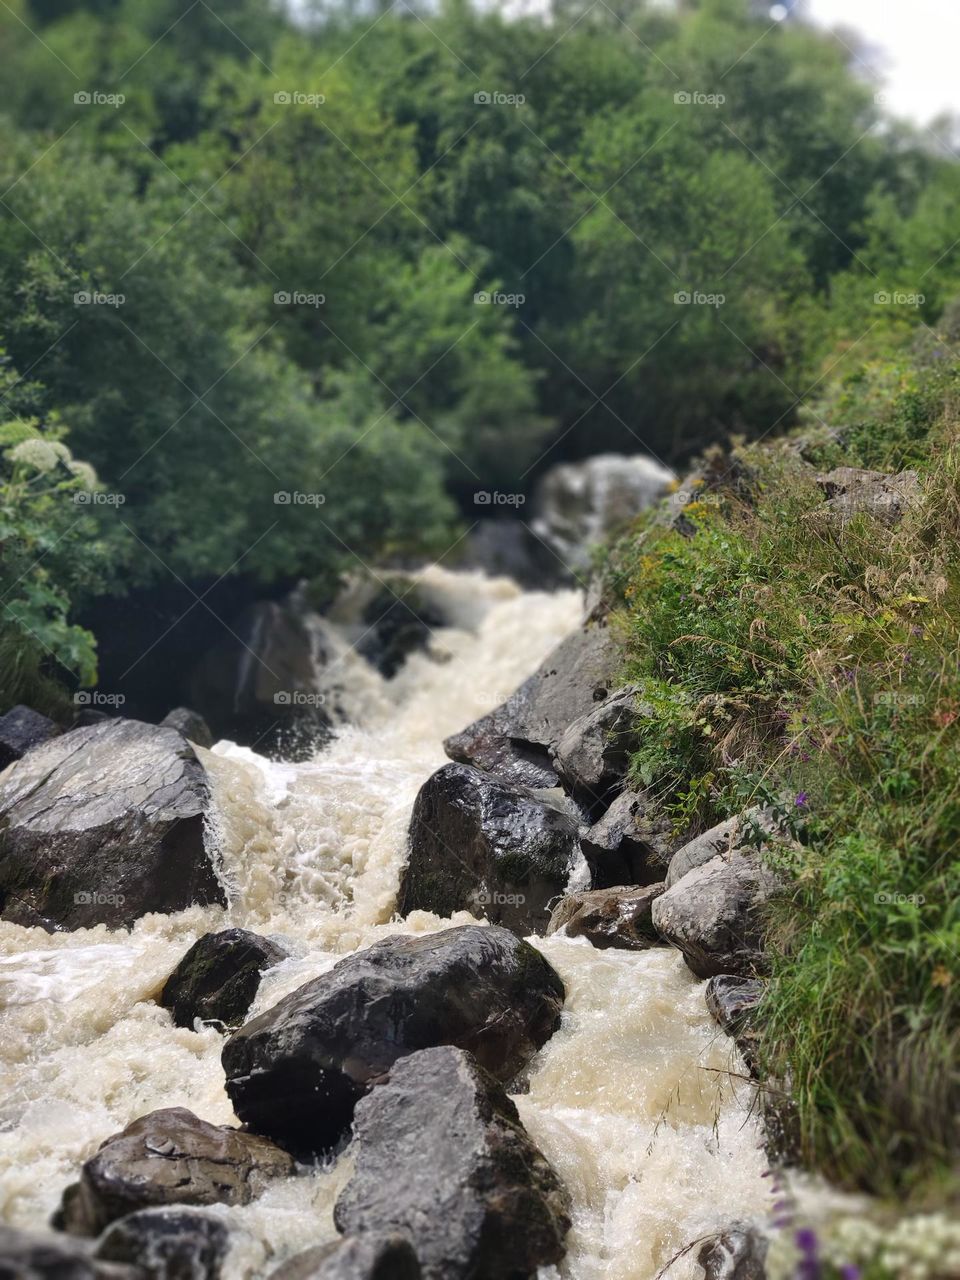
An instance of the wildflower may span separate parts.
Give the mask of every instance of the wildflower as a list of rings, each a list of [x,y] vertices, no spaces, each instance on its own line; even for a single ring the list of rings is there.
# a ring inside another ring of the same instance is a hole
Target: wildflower
[[[808,795],[804,790],[796,794],[794,803],[796,807],[803,807],[807,805]]]

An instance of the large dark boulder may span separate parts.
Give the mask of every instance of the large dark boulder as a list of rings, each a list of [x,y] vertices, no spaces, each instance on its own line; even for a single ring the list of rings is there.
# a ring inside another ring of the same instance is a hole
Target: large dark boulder
[[[119,1220],[109,1227],[96,1246],[95,1256],[104,1261],[128,1264],[147,1280],[219,1280],[230,1243],[229,1231],[223,1221],[211,1215],[180,1209],[145,1209]]]
[[[210,1125],[183,1108],[168,1108],[148,1113],[105,1141],[83,1167],[79,1182],[66,1189],[56,1225],[73,1234],[94,1236],[110,1223],[140,1209],[173,1205],[246,1204],[262,1191],[269,1180],[295,1173],[293,1158],[269,1141],[234,1129]]]
[[[58,1234],[28,1232],[0,1225],[0,1280],[144,1280],[143,1273],[134,1268],[97,1260],[93,1255],[92,1246],[88,1243]]]
[[[652,904],[664,890],[664,885],[626,886],[576,893],[561,900],[552,913],[547,932],[551,934],[563,929],[568,937],[586,937],[595,947],[643,950],[660,944],[661,940],[652,922]]]
[[[664,939],[680,950],[691,970],[701,979],[724,973],[751,976],[767,968],[764,953],[764,905],[778,889],[777,877],[754,851],[736,850],[714,857],[689,871],[657,898],[652,907],[653,924]]]
[[[380,590],[374,593],[362,612],[361,619],[363,630],[356,644],[357,649],[385,678],[390,679],[398,672],[411,654],[428,648],[435,629],[446,625],[446,619],[441,611],[414,581],[401,577],[385,578]]]
[[[445,917],[463,908],[525,934],[545,930],[551,901],[564,892],[577,856],[579,824],[574,817],[523,788],[507,784],[473,766],[451,763],[434,773],[421,788],[414,805],[409,832],[409,859],[401,875],[397,909],[403,917],[415,910],[427,910]]]
[[[210,799],[206,774],[189,744],[177,731],[121,718],[70,732],[38,746],[0,778],[0,916],[23,925],[73,929],[96,925],[127,926],[147,912],[175,912],[194,904],[226,903],[224,892],[204,845],[204,822]]]
[[[422,1274],[416,1254],[409,1241],[402,1235],[370,1232],[354,1237],[349,1237],[315,1247],[295,1256],[271,1273],[269,1280],[420,1280]]]
[[[542,1267],[561,1262],[569,1222],[567,1193],[547,1161],[522,1128],[515,1106],[495,1080],[464,1050],[445,1046],[410,1055],[396,1063],[387,1082],[358,1104],[354,1129],[355,1172],[335,1205],[335,1224],[345,1233],[391,1230],[407,1236],[416,1250],[425,1280],[525,1280]]]
[[[611,804],[604,814],[581,839],[581,849],[590,868],[592,885],[596,888],[606,888],[623,884],[646,885],[658,883],[665,879],[672,859],[682,840],[674,835],[671,821],[653,801],[642,792],[623,791]]]
[[[356,1102],[388,1072],[397,1058],[437,1044],[452,1044],[470,1050],[485,1068],[505,1082],[514,1076],[558,1027],[565,991],[558,975],[540,953],[505,929],[470,925],[420,937],[390,937],[338,963],[331,971],[303,985],[228,1039],[222,1054],[227,1090],[241,1121],[300,1153],[330,1150],[349,1128]]]
[[[286,958],[287,952],[275,943],[247,930],[234,928],[204,935],[187,951],[165,984],[158,1003],[172,1011],[175,1025],[192,1029],[197,1019],[204,1023],[213,1023],[225,1028],[234,1028],[242,1023],[256,995],[264,971]]]
[[[551,757],[567,727],[607,697],[616,684],[621,658],[603,617],[597,617],[566,637],[533,674],[504,703],[444,742],[444,750],[452,760],[477,766],[512,784],[537,788],[557,786],[558,776]]]
[[[26,706],[17,705],[0,717],[0,771],[12,762],[20,759],[32,748],[60,734],[62,729],[52,720]]]
[[[167,714],[160,723],[164,726],[174,728],[191,742],[202,747],[209,748],[213,746],[214,740],[213,735],[205,720],[198,712],[186,707],[176,707]]]

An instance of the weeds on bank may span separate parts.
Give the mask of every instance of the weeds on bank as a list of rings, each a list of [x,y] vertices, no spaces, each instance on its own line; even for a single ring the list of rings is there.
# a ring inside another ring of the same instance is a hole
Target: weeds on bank
[[[956,1119],[960,1101],[960,858],[960,451],[951,426],[952,371],[935,388],[907,389],[922,400],[906,450],[904,402],[893,400],[887,450],[874,438],[870,460],[908,457],[921,474],[922,496],[895,525],[863,514],[842,525],[827,509],[812,466],[795,442],[739,449],[733,461],[742,480],[729,490],[716,487],[685,507],[679,530],[657,512],[617,546],[607,569],[617,595],[629,675],[643,686],[645,706],[632,768],[636,780],[660,798],[680,831],[695,831],[755,803],[776,804],[801,840],[776,854],[789,883],[770,922],[774,969],[763,1012],[763,1063],[770,1076],[790,1082],[802,1156],[843,1184],[922,1196],[945,1180],[960,1151]],[[845,453],[834,439],[824,444],[816,465],[863,465],[864,451],[855,431]]]

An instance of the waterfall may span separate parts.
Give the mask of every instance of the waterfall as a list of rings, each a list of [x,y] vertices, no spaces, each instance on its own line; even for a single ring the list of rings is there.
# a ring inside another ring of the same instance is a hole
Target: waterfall
[[[217,813],[208,836],[220,857],[231,906],[144,917],[128,935],[97,928],[52,936],[0,922],[0,1215],[15,1226],[42,1228],[84,1160],[109,1136],[152,1108],[183,1105],[213,1123],[236,1123],[224,1090],[217,1030],[180,1030],[154,1001],[166,977],[200,934],[235,924],[282,940],[292,956],[264,976],[253,1012],[260,1011],[352,951],[388,934],[430,932],[450,924],[424,912],[391,924],[411,805],[422,782],[444,762],[442,739],[501,702],[579,620],[580,602],[576,593],[523,593],[509,580],[431,568],[420,575],[420,589],[435,596],[452,625],[436,630],[428,651],[413,654],[393,680],[385,682],[352,648],[349,622],[312,618],[333,658],[320,677],[334,682],[348,720],[315,759],[301,764],[274,763],[227,742],[200,753],[211,779]],[[768,1212],[769,1186],[753,1094],[734,1049],[705,1012],[702,988],[674,951],[597,951],[583,939],[532,939],[559,972],[569,992],[562,1027],[535,1058],[515,1099],[523,1122],[569,1186],[575,1207],[564,1266],[541,1275],[568,1280],[691,1280],[700,1273],[688,1244],[736,1220],[760,1219]],[[349,1172],[349,1151],[336,1162],[271,1186],[261,1198],[242,1208],[215,1208],[236,1232],[225,1280],[264,1276],[284,1257],[334,1235],[332,1205]]]

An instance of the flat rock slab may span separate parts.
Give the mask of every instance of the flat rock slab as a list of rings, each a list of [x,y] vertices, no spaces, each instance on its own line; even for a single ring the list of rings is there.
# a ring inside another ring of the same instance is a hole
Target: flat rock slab
[[[401,876],[397,910],[403,917],[418,909],[446,916],[463,909],[524,934],[543,932],[549,919],[549,903],[564,892],[579,852],[577,820],[570,814],[541,799],[527,789],[514,786],[470,765],[450,763],[433,774],[421,788],[414,805],[409,832],[409,857]]]
[[[538,951],[501,927],[464,926],[420,937],[390,937],[338,963],[331,971],[305,984],[249,1023],[227,1041],[222,1054],[227,1090],[240,1120],[298,1153],[315,1154],[332,1149],[348,1131],[357,1101],[387,1074],[397,1058],[434,1045],[451,1044],[470,1050],[484,1067],[505,1083],[514,1077],[558,1027],[565,993],[561,979]]]
[[[204,935],[188,950],[165,984],[159,999],[160,1005],[172,1011],[175,1025],[192,1028],[197,1020],[225,1028],[234,1028],[242,1024],[257,993],[263,972],[286,958],[287,952],[275,943],[247,930],[235,928]]]
[[[663,884],[649,886],[623,886],[600,890],[586,891],[563,898],[552,913],[547,933],[552,934],[563,928],[567,936],[587,938],[595,947],[644,950],[662,943],[652,921],[652,905],[664,890]]]
[[[72,731],[38,746],[0,778],[0,917],[21,924],[68,930],[96,925],[127,926],[147,912],[177,912],[193,904],[225,903],[225,896],[204,846],[204,816],[211,802],[205,772],[187,741],[174,729],[117,719]]]
[[[409,1241],[402,1235],[367,1232],[360,1236],[346,1238],[313,1248],[295,1256],[272,1273],[269,1280],[421,1280],[421,1269],[415,1252]]]
[[[57,1224],[67,1231],[80,1235],[96,1236],[110,1223],[140,1209],[176,1205],[246,1204],[262,1191],[269,1180],[296,1172],[292,1157],[268,1140],[233,1129],[211,1125],[184,1108],[168,1108],[148,1113],[105,1141],[94,1156],[84,1164],[79,1182],[66,1189]]]
[[[519,1280],[563,1259],[570,1199],[556,1174],[522,1127],[516,1109],[497,1081],[462,1050],[447,1045],[413,1054],[396,1062],[387,1081],[357,1106],[355,1126],[356,1171],[335,1205],[335,1225],[344,1232],[395,1231],[408,1237],[417,1253],[425,1280]]]

